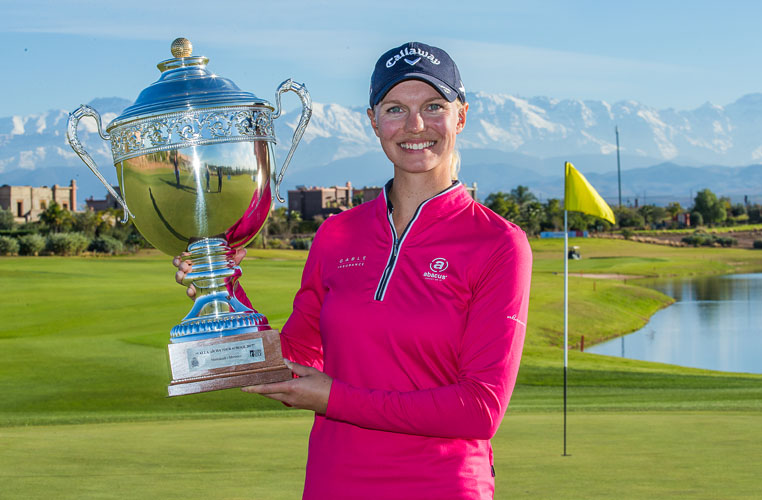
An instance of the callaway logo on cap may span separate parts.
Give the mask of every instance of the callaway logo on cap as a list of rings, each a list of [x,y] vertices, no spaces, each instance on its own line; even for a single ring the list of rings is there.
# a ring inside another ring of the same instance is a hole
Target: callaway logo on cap
[[[370,97],[370,107],[376,106],[395,84],[413,79],[424,81],[436,88],[443,97],[451,103],[458,97],[464,104],[466,101],[465,90],[456,64],[444,50],[418,42],[409,42],[397,48],[392,49],[382,55],[376,64],[371,78]]]

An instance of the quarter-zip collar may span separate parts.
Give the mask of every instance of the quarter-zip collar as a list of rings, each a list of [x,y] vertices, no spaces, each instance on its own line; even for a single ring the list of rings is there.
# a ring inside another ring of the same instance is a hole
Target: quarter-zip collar
[[[397,235],[392,216],[394,208],[389,197],[389,192],[392,186],[393,180],[389,180],[383,189],[383,203],[379,204],[383,211],[390,230],[392,244],[388,260],[381,277],[374,296],[374,300],[383,301],[391,278],[394,272],[403,244],[425,207],[428,215],[436,217],[450,212],[457,207],[462,205],[470,198],[459,181],[453,181],[452,185],[439,193],[421,203],[416,210],[412,218],[401,235]]]

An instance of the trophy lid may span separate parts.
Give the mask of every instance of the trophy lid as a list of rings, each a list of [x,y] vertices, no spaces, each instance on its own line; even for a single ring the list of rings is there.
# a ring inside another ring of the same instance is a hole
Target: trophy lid
[[[183,37],[172,41],[171,51],[174,58],[160,62],[157,66],[162,73],[158,80],[143,90],[133,105],[126,108],[121,115],[114,120],[108,128],[112,128],[115,124],[136,118],[172,112],[222,106],[266,106],[273,109],[267,101],[257,98],[253,93],[243,91],[231,80],[216,75],[207,69],[208,58],[203,56],[192,56],[192,43]]]

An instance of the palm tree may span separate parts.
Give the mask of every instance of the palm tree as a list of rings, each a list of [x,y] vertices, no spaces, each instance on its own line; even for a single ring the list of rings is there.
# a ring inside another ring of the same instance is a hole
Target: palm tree
[[[49,227],[52,232],[59,232],[72,224],[72,217],[69,211],[62,209],[58,203],[53,200],[40,215],[40,221]]]
[[[519,185],[511,191],[509,196],[517,203],[520,207],[530,202],[537,201],[536,196],[533,194],[531,192],[527,186]]]

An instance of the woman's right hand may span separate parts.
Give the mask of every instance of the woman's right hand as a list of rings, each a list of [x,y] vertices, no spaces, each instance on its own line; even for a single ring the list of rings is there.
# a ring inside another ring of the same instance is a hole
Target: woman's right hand
[[[178,256],[173,259],[173,265],[178,268],[175,277],[176,281],[180,284],[183,284],[183,281],[188,273],[192,271],[192,261],[187,258],[191,255],[186,252]],[[245,248],[236,248],[233,257],[234,265],[240,265],[241,261],[245,258],[247,252]],[[195,300],[196,290],[192,284],[187,288],[186,293],[190,299]]]
[[[190,254],[186,252],[178,256],[175,257],[172,262],[174,266],[178,268],[178,270],[175,275],[175,280],[182,285],[186,275],[191,272],[192,266],[191,261],[187,258]],[[194,286],[192,284],[187,288],[186,293],[190,299],[195,300],[196,291]]]

